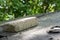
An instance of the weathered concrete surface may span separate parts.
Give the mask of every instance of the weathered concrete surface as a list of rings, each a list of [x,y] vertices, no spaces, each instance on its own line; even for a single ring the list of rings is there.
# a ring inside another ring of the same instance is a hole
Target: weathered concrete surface
[[[14,34],[10,34],[10,36],[8,36],[8,40],[49,40],[49,38],[53,37],[54,39],[53,40],[60,40],[59,38],[60,36],[60,34],[48,34],[46,31],[50,30],[48,28],[52,26],[59,25],[60,27],[60,12],[56,12],[56,13],[48,15],[38,18],[39,24],[37,27],[27,30],[23,32],[20,33],[22,34],[18,33]],[[6,37],[5,39],[7,40]],[[3,39],[3,38],[2,37],[2,39]]]
[[[12,21],[11,21],[1,24],[0,28],[2,29],[0,29],[1,31],[14,32],[18,32],[25,29],[38,25],[38,22],[36,17],[28,17],[26,18],[19,19]]]
[[[60,25],[60,12],[58,12],[48,15],[44,16],[39,18],[39,22],[40,24],[39,25],[43,27],[47,27],[56,25]]]

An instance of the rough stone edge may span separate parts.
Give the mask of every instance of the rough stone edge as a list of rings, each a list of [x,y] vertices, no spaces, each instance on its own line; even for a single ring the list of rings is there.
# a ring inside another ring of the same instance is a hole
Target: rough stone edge
[[[19,19],[17,20],[16,20],[4,23],[0,25],[0,27],[3,27],[3,29],[5,25],[6,27],[10,25],[14,26],[10,23],[14,23],[14,21],[18,21]],[[34,20],[37,22],[38,22],[36,17],[33,17],[33,19],[31,17],[27,17],[31,19],[24,20],[26,21],[29,20],[33,21]],[[38,23],[36,23],[33,25],[30,23],[31,24],[28,28],[32,28],[30,26],[32,26],[32,27],[38,25]],[[26,27],[25,29],[19,30],[21,31],[27,29]],[[23,22],[23,21],[19,21],[22,22]],[[26,19],[25,17],[24,19]],[[21,20],[22,19],[20,19],[20,20]],[[16,23],[16,25],[17,25],[17,24]]]

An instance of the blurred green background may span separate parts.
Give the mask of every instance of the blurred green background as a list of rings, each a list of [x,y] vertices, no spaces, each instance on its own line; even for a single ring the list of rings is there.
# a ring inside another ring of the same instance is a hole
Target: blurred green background
[[[59,10],[60,10],[60,0],[0,0],[0,21],[10,20],[14,19],[18,17],[22,17],[26,16],[35,15],[48,12],[53,12]]]

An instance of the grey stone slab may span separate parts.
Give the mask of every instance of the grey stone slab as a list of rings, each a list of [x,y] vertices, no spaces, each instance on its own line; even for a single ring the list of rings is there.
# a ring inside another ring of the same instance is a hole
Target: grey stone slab
[[[56,12],[56,13],[50,15],[46,15],[42,17],[38,18],[39,23],[38,26],[28,30],[21,32],[21,34],[19,33],[14,34],[10,36],[8,34],[8,40],[50,40],[50,39],[52,36],[53,40],[60,40],[60,33],[58,34],[48,34],[47,32],[49,29],[49,27],[57,25],[60,26],[60,12]]]

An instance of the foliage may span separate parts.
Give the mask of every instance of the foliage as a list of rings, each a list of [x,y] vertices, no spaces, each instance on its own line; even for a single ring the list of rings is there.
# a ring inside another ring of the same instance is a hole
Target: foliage
[[[19,17],[27,16],[32,15],[40,14],[40,13],[53,12],[57,10],[60,10],[60,0],[0,0],[0,21],[9,20]]]

